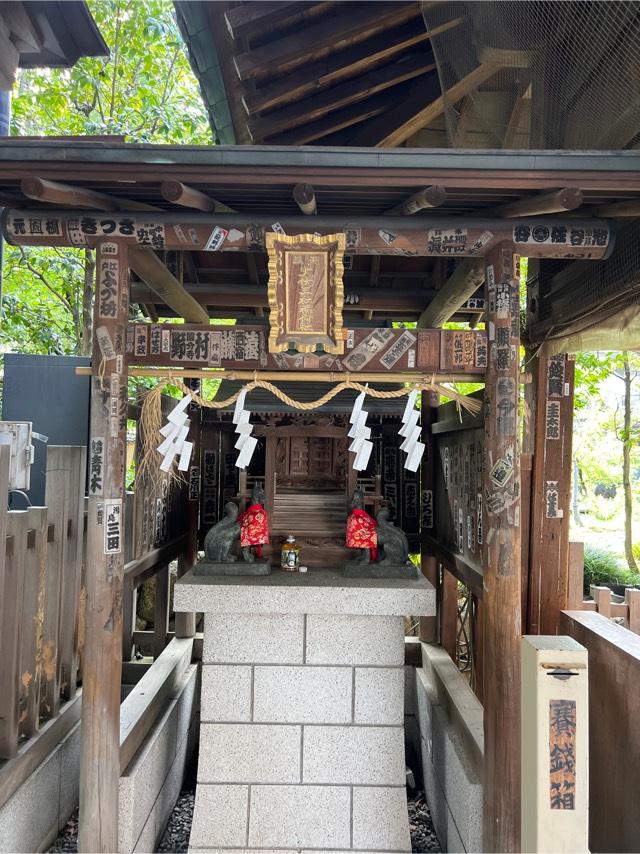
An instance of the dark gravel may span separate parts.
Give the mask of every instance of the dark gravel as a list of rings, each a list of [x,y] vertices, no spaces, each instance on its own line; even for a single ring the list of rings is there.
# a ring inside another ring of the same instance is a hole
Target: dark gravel
[[[178,854],[187,853],[195,798],[195,774],[190,774],[179,797],[157,851]],[[421,854],[441,851],[433,826],[424,793],[410,794],[408,803],[412,850]],[[77,852],[78,814],[76,810],[54,844],[48,851],[52,852]]]
[[[184,782],[183,788],[179,796],[162,838],[157,848],[157,852],[173,852],[177,854],[188,851],[189,838],[195,802],[196,771],[197,763],[193,759]]]
[[[78,822],[78,808],[76,808],[67,823],[58,836],[54,843],[49,850],[51,852],[77,852]]]
[[[411,839],[413,852],[441,852],[441,848],[437,838],[424,792],[409,794],[408,801],[408,807]]]

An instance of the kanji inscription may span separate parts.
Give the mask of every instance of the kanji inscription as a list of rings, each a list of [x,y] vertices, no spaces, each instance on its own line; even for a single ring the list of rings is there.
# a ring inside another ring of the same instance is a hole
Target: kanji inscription
[[[554,810],[575,810],[576,772],[576,701],[563,699],[549,701],[549,748],[550,770],[550,807]]]

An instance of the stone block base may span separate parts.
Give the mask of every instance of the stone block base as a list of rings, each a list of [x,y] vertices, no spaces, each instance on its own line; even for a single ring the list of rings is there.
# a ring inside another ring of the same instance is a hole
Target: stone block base
[[[239,609],[242,584],[225,585],[224,580],[183,580],[177,584],[177,608],[190,608],[197,597],[198,609],[205,611],[200,747],[196,801],[190,841],[190,851],[313,852],[406,852],[411,851],[406,800],[403,725],[404,699],[404,613],[432,613],[432,589],[425,580],[391,582],[335,577],[335,587],[346,588],[344,596],[335,589],[326,590],[328,572],[316,585],[313,573],[284,580],[273,594],[269,588],[278,583],[276,572],[268,580],[245,579],[247,610]],[[262,582],[266,614],[251,611],[261,599]],[[280,612],[269,610],[277,600]],[[326,613],[330,602],[335,613]]]

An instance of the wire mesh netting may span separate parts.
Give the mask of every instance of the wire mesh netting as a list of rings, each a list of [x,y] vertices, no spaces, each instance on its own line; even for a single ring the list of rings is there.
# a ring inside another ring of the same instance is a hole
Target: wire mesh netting
[[[446,129],[449,146],[466,148],[593,149],[619,149],[640,147],[640,3],[630,0],[503,0],[499,2],[466,2],[422,3],[422,12],[428,30],[449,25],[431,41],[445,98]]]
[[[637,305],[640,301],[640,289],[638,285],[638,271],[640,267],[640,221],[632,221],[620,227],[613,253],[610,258],[596,264],[588,261],[568,262],[549,259],[541,261],[538,272],[534,270],[529,279],[529,287],[538,287],[539,301],[536,312],[538,323],[548,326],[548,337],[553,338],[571,331],[584,330],[594,327],[628,306]]]

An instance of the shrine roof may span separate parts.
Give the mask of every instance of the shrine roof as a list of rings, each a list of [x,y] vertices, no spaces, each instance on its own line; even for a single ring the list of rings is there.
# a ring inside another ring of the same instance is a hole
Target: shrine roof
[[[245,408],[256,414],[269,413],[297,414],[304,415],[304,411],[295,409],[285,404],[266,389],[258,388],[249,392],[245,402]],[[277,381],[278,389],[286,395],[300,402],[309,402],[317,400],[333,387],[331,383],[287,381]],[[367,397],[365,407],[371,414],[393,417],[401,417],[407,401],[404,397],[383,399]],[[357,391],[345,389],[321,407],[313,410],[312,414],[320,413],[333,414],[345,414],[350,413],[357,395]],[[235,394],[243,387],[244,383],[224,379],[220,382],[215,398],[223,400]],[[386,384],[383,388],[387,391],[399,388],[402,386]],[[234,404],[218,411],[227,412],[233,411]]]

